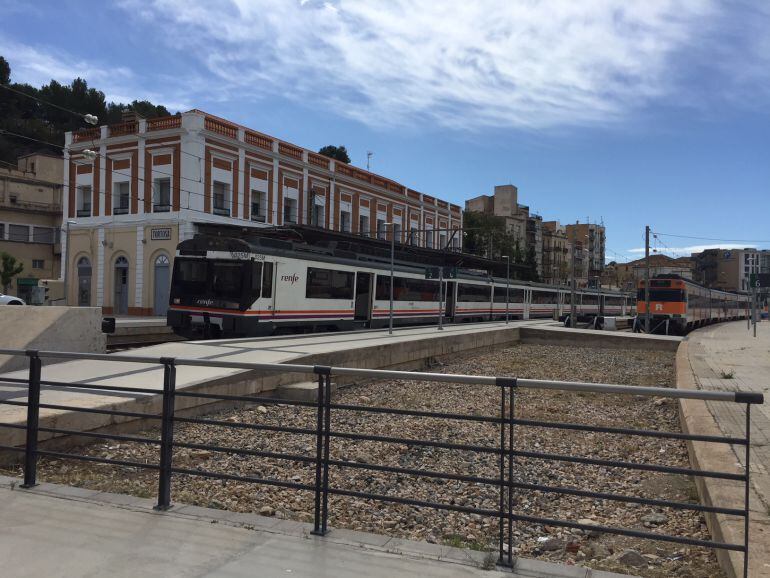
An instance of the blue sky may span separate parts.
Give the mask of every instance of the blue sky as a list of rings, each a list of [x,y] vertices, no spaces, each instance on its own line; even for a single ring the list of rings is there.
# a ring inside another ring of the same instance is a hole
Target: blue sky
[[[492,191],[495,184],[517,184],[521,200],[548,220],[604,222],[607,227],[608,260],[638,257],[645,223],[660,233],[733,240],[770,241],[770,2],[762,0],[651,0],[647,3],[610,0],[493,1],[255,0],[123,0],[112,4],[81,1],[27,2],[0,0],[0,52],[12,65],[12,80],[40,85],[52,78],[66,82],[80,75],[113,100],[150,99],[175,111],[199,108],[312,149],[328,144],[346,144],[355,165],[366,166],[366,150],[373,150],[372,169],[416,189],[461,204],[467,198]],[[659,235],[659,249],[678,255],[706,246],[770,246],[770,242],[716,242]]]

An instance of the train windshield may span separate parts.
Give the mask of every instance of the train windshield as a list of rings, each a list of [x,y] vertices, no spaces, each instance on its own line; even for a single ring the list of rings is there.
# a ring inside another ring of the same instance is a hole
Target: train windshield
[[[650,288],[650,302],[680,302],[685,301],[685,291],[681,289],[662,289]],[[637,297],[637,301],[645,301],[645,291],[643,288],[638,290]]]
[[[199,305],[203,303],[219,307],[244,309],[251,305],[259,296],[263,264],[247,261],[190,259],[191,258],[175,258],[171,293],[175,303],[187,305]]]

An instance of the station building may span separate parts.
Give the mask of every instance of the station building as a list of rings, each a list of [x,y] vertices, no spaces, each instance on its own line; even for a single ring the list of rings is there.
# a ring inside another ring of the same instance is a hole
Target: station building
[[[460,251],[461,247],[462,208],[414,190],[392,180],[324,156],[198,110],[193,110],[175,116],[151,119],[130,118],[121,124],[97,127],[66,134],[64,155],[62,249],[61,272],[69,305],[101,306],[106,314],[162,315],[166,312],[175,245],[194,236],[200,227],[213,224],[259,227],[306,225],[342,232],[389,239],[391,228],[398,243]]]

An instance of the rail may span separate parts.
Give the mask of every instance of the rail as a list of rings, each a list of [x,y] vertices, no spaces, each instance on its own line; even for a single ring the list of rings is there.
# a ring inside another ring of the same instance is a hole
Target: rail
[[[740,552],[744,554],[744,576],[748,576],[750,460],[750,406],[763,403],[762,394],[733,391],[709,391],[497,377],[303,365],[236,362],[179,358],[0,349],[0,355],[28,356],[30,369],[26,378],[3,378],[2,382],[27,386],[27,400],[1,399],[0,403],[27,407],[26,424],[0,423],[0,427],[26,430],[25,446],[0,445],[0,450],[23,453],[24,489],[37,484],[37,463],[40,456],[88,461],[158,471],[157,510],[171,507],[171,480],[175,474],[269,485],[313,493],[313,534],[324,535],[328,530],[329,496],[343,496],[481,515],[497,520],[498,564],[513,567],[514,522],[531,523]],[[651,396],[745,404],[746,431],[743,437],[696,435],[675,432],[545,421],[514,417],[516,396],[521,388],[619,395]],[[744,488],[744,508],[731,508],[526,482],[516,479],[514,470],[516,457],[634,470],[742,481]],[[745,448],[745,473],[736,473],[525,450],[516,447],[515,428],[531,427],[737,445]],[[729,543],[622,527],[586,524],[571,520],[529,515],[516,510],[514,489],[741,517],[744,521],[744,543]],[[495,416],[333,403],[331,383],[332,375],[377,379],[415,380],[495,388],[500,391]],[[178,366],[211,367],[268,372],[316,375],[317,401],[288,400],[252,395],[233,395],[176,389],[176,372]],[[495,456],[496,477],[428,470],[329,457],[333,440],[367,441]],[[389,415],[499,425],[499,444],[460,444],[447,440],[429,440],[334,430],[332,417],[339,412],[354,412],[377,419]],[[497,498],[494,507],[480,507],[355,490],[344,486],[345,477],[329,474],[352,469],[472,483],[494,488]],[[162,389],[41,380],[42,358],[77,359],[159,365],[163,368]],[[195,449],[246,456],[254,456],[313,465],[314,483],[179,467],[172,462],[174,448]],[[178,398],[202,398],[213,402],[281,404],[315,409],[315,428],[228,421],[176,415]],[[175,425],[181,423],[315,436],[315,451],[310,455],[174,441]],[[154,421],[160,425],[160,439],[50,427],[40,424],[40,409],[75,411]],[[153,445],[158,446],[158,463],[147,463],[40,448],[39,432]],[[41,402],[41,388],[69,388],[96,394],[107,392],[161,396],[161,413],[152,413]]]

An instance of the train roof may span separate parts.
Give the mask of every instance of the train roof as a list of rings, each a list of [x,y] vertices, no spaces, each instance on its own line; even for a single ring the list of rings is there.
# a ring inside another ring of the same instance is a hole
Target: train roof
[[[198,234],[194,238],[179,243],[177,249],[181,256],[204,256],[207,251],[218,251],[234,253],[259,253],[314,260],[355,266],[365,264],[370,267],[386,270],[390,268],[390,246],[385,254],[374,254],[370,252],[363,254],[356,253],[338,245],[311,245],[297,241],[261,235],[236,237],[221,235]],[[397,258],[393,259],[395,271],[417,274],[423,274],[427,266],[439,266],[430,261],[404,260],[405,254],[396,252]],[[458,267],[456,277],[461,280],[472,280],[505,284],[506,280],[505,276],[492,276],[484,272],[471,270]],[[518,287],[526,286],[536,289],[569,291],[568,287],[550,285],[514,279],[510,283]],[[603,294],[619,295],[623,292],[603,290]],[[595,293],[594,289],[580,289],[576,291]]]
[[[682,281],[689,285],[711,291],[723,294],[746,296],[748,296],[748,292],[738,291],[727,291],[727,290],[711,288],[696,282],[690,279],[685,278],[675,274],[659,274],[650,278],[650,282],[657,280],[677,280]],[[645,282],[643,279],[638,282],[638,288],[643,288]]]

